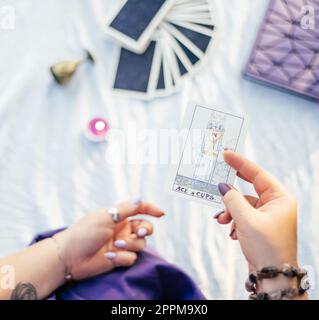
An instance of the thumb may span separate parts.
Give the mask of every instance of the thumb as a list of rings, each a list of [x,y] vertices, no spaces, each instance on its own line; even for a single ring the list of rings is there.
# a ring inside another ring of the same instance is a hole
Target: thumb
[[[228,211],[235,222],[246,221],[248,220],[254,208],[253,208],[242,194],[227,184],[221,183],[218,187],[220,192],[223,197],[223,201]]]

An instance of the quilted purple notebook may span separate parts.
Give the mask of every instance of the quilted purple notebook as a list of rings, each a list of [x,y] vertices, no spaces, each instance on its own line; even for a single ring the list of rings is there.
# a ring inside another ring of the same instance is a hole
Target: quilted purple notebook
[[[319,0],[271,0],[263,22],[247,65],[245,71],[245,75],[252,79],[274,86],[294,92],[310,98],[319,99]]]

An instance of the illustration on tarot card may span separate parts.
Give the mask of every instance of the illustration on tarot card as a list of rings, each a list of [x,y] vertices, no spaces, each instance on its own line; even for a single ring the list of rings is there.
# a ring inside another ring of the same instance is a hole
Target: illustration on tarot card
[[[189,132],[180,161],[177,171],[174,178],[172,190],[174,192],[203,200],[207,203],[214,203],[221,204],[221,199],[218,187],[218,183],[232,183],[235,177],[235,173],[225,162],[223,158],[223,151],[225,148],[236,151],[241,143],[243,134],[244,118],[239,116],[197,105],[191,109],[192,114],[187,116],[189,119],[188,124]],[[186,150],[191,150],[192,155],[190,158]],[[200,135],[192,133],[200,131]]]

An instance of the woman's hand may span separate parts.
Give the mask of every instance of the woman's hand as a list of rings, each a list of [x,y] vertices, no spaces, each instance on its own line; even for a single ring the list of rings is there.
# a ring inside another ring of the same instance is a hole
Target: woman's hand
[[[54,239],[48,238],[38,242],[14,254],[0,259],[0,266],[10,266],[10,270],[13,270],[14,276],[10,275],[10,279],[4,288],[0,286],[0,299],[24,300],[43,299],[59,287],[64,284],[66,271],[70,272],[75,280],[85,279],[111,270],[118,266],[131,266],[136,261],[137,253],[145,247],[145,236],[152,234],[152,226],[149,222],[142,220],[129,220],[127,219],[140,213],[160,218],[164,213],[153,205],[139,201],[132,203],[128,202],[119,204],[117,208],[119,212],[120,223],[115,223],[107,209],[101,209],[87,215],[77,223],[69,228],[55,235]]]
[[[239,177],[250,183],[252,183],[259,197],[244,196],[232,187],[225,184],[220,184],[219,188],[222,195],[226,208],[225,212],[216,217],[221,224],[229,224],[232,220],[231,232],[230,237],[235,240],[238,239],[240,243],[242,250],[249,264],[250,271],[257,270],[267,266],[281,266],[286,263],[297,266],[297,208],[296,201],[274,177],[264,170],[255,164],[232,151],[224,151],[224,159],[232,168],[236,170]]]
[[[116,267],[133,265],[137,258],[137,252],[141,251],[146,245],[145,236],[152,234],[153,230],[152,224],[143,220],[128,220],[127,218],[140,214],[150,215],[156,217],[160,217],[164,215],[162,211],[151,204],[139,201],[135,203],[126,202],[118,205],[121,221],[115,224],[106,209],[100,209],[84,217],[77,223],[68,229],[56,235],[55,238],[59,243],[62,250],[63,257],[74,279],[77,280],[88,278],[105,272],[109,272]]]

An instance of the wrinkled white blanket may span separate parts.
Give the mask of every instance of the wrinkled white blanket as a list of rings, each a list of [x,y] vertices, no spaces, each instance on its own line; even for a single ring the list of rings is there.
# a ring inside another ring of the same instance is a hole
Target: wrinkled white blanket
[[[0,30],[0,256],[6,255],[26,245],[37,232],[70,224],[90,209],[112,205],[115,201],[139,194],[163,208],[168,215],[161,221],[156,222],[155,234],[151,241],[159,253],[191,274],[209,298],[220,299],[245,298],[244,284],[246,266],[237,244],[228,238],[228,227],[217,225],[209,208],[169,196],[164,191],[168,165],[148,164],[141,166],[127,164],[115,165],[106,161],[105,156],[111,157],[104,146],[89,144],[82,136],[83,129],[91,116],[100,115],[107,117],[113,127],[125,129],[130,121],[136,123],[140,130],[151,128],[178,128],[185,106],[190,99],[238,113],[245,113],[250,119],[250,127],[244,151],[247,156],[256,161],[277,176],[298,199],[300,216],[299,227],[300,260],[302,264],[319,268],[319,115],[316,103],[243,80],[242,73],[268,0],[215,0],[219,22],[220,40],[216,49],[210,55],[205,67],[192,79],[188,79],[178,94],[148,103],[114,96],[111,89],[112,71],[115,61],[116,46],[103,32],[106,14],[117,0],[27,0],[0,0],[0,6],[13,5],[16,13],[14,30]],[[67,58],[81,57],[83,48],[90,48],[98,61],[95,66],[84,65],[69,86],[63,89],[54,85],[48,70],[51,64]],[[146,156],[148,151],[144,142],[139,144],[139,153]],[[239,182],[238,187],[245,192],[252,190],[244,184]],[[318,292],[312,296],[319,298]]]

